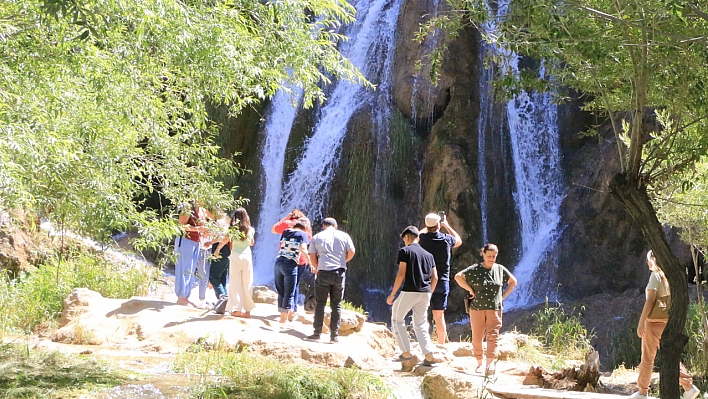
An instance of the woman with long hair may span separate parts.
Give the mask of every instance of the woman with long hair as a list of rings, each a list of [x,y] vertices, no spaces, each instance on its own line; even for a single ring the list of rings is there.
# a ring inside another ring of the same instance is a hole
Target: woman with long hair
[[[231,226],[237,226],[241,238],[232,240],[232,246],[230,259],[229,286],[229,295],[226,309],[230,312],[231,316],[239,317],[250,318],[250,311],[255,308],[255,304],[252,298],[253,284],[253,266],[251,248],[254,244],[255,229],[251,225],[249,216],[245,209],[241,207],[236,209],[231,219]]]
[[[205,224],[213,219],[212,215],[204,208],[199,200],[193,200],[181,208],[178,222],[184,233],[175,239],[175,252],[177,256],[175,263],[175,292],[177,296],[177,304],[197,306],[189,300],[193,286],[199,284],[199,299],[202,303],[198,305],[203,308],[209,279],[210,265],[209,259],[212,243]]]
[[[485,370],[485,374],[494,374],[494,361],[497,356],[497,341],[502,324],[503,301],[514,289],[517,283],[516,278],[503,266],[495,262],[499,251],[495,244],[488,243],[480,250],[480,254],[483,258],[483,262],[472,265],[456,274],[454,279],[461,287],[469,292],[469,306],[467,310],[470,317],[472,336],[473,352],[477,362],[476,372],[480,373]],[[486,370],[484,366],[484,353],[482,343],[484,337],[487,343],[486,354]],[[505,284],[507,288],[503,289]]]
[[[649,397],[648,392],[655,358],[663,331],[668,321],[668,312],[670,308],[670,291],[668,282],[663,272],[658,266],[652,250],[647,252],[647,264],[651,274],[645,292],[645,301],[637,329],[637,334],[641,339],[642,343],[641,350],[641,359],[637,381],[638,391],[628,398],[634,399],[644,399]],[[684,366],[680,364],[679,382],[685,391],[683,395],[683,399],[696,399],[700,393],[699,389],[693,384],[692,378],[687,372]]]

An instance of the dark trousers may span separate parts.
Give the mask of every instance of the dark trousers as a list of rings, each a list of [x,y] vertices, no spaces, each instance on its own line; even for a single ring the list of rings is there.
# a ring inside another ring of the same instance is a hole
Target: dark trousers
[[[322,330],[324,315],[324,311],[328,296],[330,300],[331,315],[330,326],[330,334],[333,338],[338,336],[338,331],[340,326],[341,306],[341,302],[343,297],[345,278],[345,269],[340,269],[336,271],[318,271],[315,282],[315,296],[316,304],[314,318],[314,334],[321,334]]]
[[[229,274],[229,258],[228,257],[224,258],[221,258],[212,262],[209,274],[209,281],[212,285],[217,299],[219,299],[221,294],[226,295],[227,293],[227,277]]]

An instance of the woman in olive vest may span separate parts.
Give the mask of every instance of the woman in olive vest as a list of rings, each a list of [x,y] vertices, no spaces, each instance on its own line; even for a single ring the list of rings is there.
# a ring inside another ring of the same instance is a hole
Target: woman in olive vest
[[[469,266],[455,275],[455,280],[461,287],[469,292],[468,305],[472,334],[473,353],[477,361],[476,373],[480,373],[485,370],[485,374],[494,374],[494,361],[497,356],[497,341],[502,323],[503,300],[512,292],[517,283],[516,278],[503,266],[496,263],[498,249],[496,245],[489,243],[482,248],[480,253],[483,258],[483,262]],[[486,338],[486,370],[484,366],[483,347],[483,338]],[[505,284],[507,288],[503,290]]]

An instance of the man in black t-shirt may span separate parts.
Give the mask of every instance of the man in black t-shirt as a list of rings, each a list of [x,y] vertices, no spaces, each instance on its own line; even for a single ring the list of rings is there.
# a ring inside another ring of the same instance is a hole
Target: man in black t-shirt
[[[435,213],[430,213],[425,218],[426,228],[420,231],[419,241],[421,247],[433,255],[435,262],[439,280],[438,284],[432,294],[430,303],[436,327],[438,344],[444,344],[447,337],[446,324],[444,315],[444,311],[446,310],[450,287],[449,283],[451,250],[458,247],[463,243],[458,233],[450,227],[446,220],[441,220],[441,217]],[[440,233],[440,227],[444,227],[449,234]]]
[[[405,360],[413,356],[410,351],[410,341],[405,322],[405,317],[411,310],[413,311],[412,322],[416,337],[425,356],[424,365],[430,365],[437,362],[432,351],[433,347],[428,332],[427,311],[430,299],[431,293],[435,288],[438,278],[433,256],[422,248],[418,243],[419,230],[414,226],[408,226],[401,234],[405,247],[400,249],[398,256],[399,266],[391,294],[387,299],[388,305],[393,305],[391,322],[394,335],[402,352],[398,359]],[[400,295],[396,298],[396,294],[402,286]]]

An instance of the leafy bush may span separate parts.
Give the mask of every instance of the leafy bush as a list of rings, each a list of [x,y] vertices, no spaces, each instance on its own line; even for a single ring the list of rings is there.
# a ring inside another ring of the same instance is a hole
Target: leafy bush
[[[356,368],[342,368],[330,369],[302,366],[271,359],[251,356],[224,348],[217,344],[215,348],[204,346],[195,346],[178,355],[174,363],[175,371],[199,376],[200,380],[193,389],[193,396],[207,399],[212,398],[246,399],[316,399],[320,398],[337,399],[376,399],[393,398],[392,394],[381,379],[374,375]],[[222,377],[214,379],[214,375]]]
[[[639,313],[636,313],[626,321],[626,323],[617,331],[612,334],[611,349],[612,358],[610,366],[614,369],[623,364],[625,368],[633,368],[638,366],[641,360],[641,340],[637,335],[637,327],[640,315]]]
[[[590,340],[593,337],[581,323],[581,314],[567,314],[558,302],[555,307],[549,307],[547,301],[545,308],[540,310],[534,314],[534,322],[532,327],[532,331],[538,338],[545,348],[555,355],[577,359],[584,359],[586,352],[591,349]]]
[[[63,301],[73,288],[87,288],[98,292],[105,297],[116,298],[127,298],[138,295],[146,295],[150,284],[153,280],[157,269],[137,268],[129,268],[115,264],[101,256],[78,252],[64,256],[64,260],[54,258],[31,273],[22,273],[18,278],[0,277],[0,332],[29,332],[39,325],[49,326],[60,316],[63,306]]]
[[[683,362],[693,376],[694,380],[694,384],[704,391],[708,390],[708,332],[704,321],[708,307],[704,304],[692,304],[689,308],[687,316],[686,331],[689,338],[688,342],[684,349]]]

